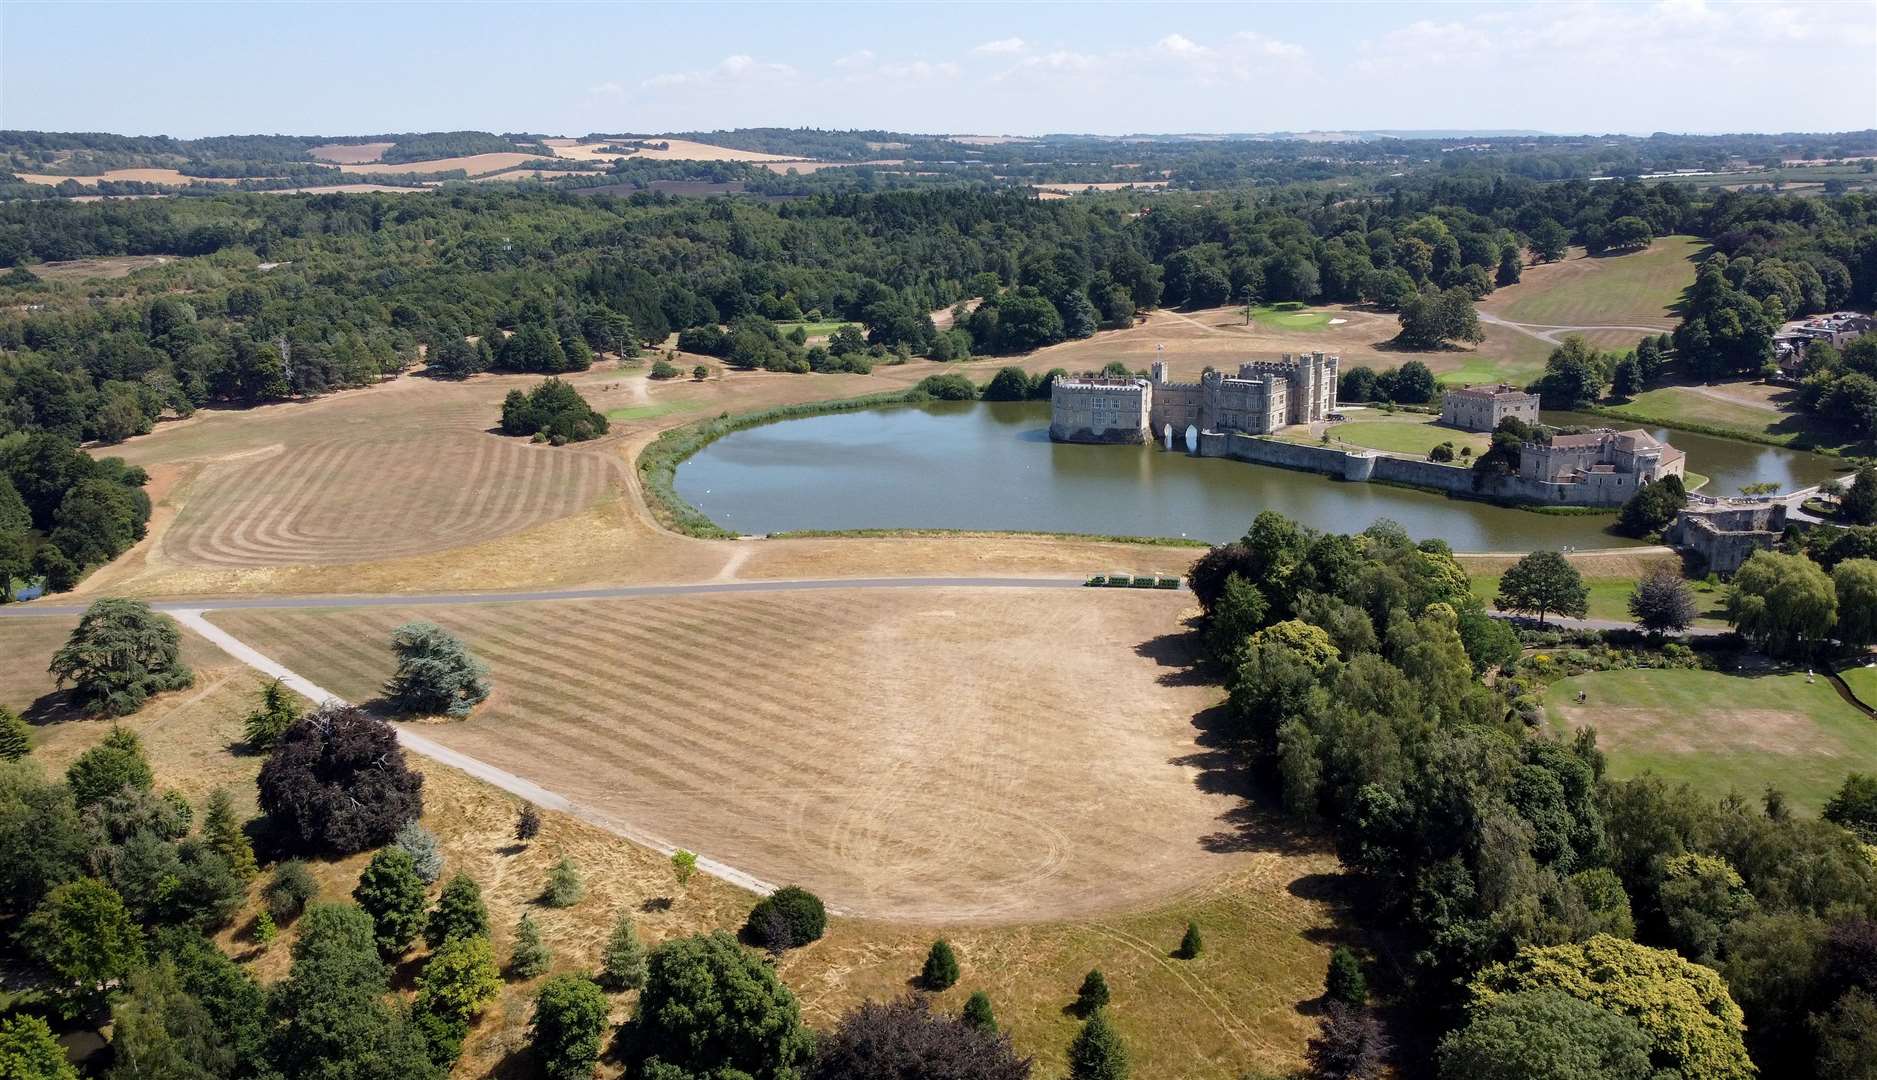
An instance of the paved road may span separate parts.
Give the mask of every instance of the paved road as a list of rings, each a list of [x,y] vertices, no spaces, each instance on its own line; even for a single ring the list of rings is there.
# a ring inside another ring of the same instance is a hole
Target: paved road
[[[968,587],[974,588],[1084,588],[1083,578],[941,577],[864,578],[717,582],[686,584],[623,586],[584,589],[514,592],[410,594],[367,596],[325,596],[259,597],[157,601],[150,606],[164,612],[297,608],[388,607],[597,600],[704,594],[851,589]],[[33,601],[0,606],[0,618],[81,615],[87,604],[49,604]]]
[[[1623,325],[1557,325],[1514,322],[1481,310],[1478,314],[1481,322],[1502,326],[1553,345],[1562,345],[1560,336],[1587,331],[1607,330],[1616,331],[1632,331],[1653,336],[1666,332],[1666,328]]]
[[[1494,617],[1528,628],[1551,630],[1561,629],[1604,630],[1637,630],[1637,625],[1632,621],[1570,618],[1554,615],[1548,616],[1542,628],[1535,618],[1494,612]],[[1731,632],[1725,627],[1702,627],[1696,626],[1682,632],[1681,636],[1717,636]]]

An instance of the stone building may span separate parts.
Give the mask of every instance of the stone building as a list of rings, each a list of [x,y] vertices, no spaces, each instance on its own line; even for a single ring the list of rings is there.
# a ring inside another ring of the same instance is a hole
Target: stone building
[[[1708,570],[1723,574],[1733,574],[1756,550],[1771,550],[1781,537],[1786,524],[1788,508],[1785,503],[1765,500],[1726,500],[1695,503],[1680,511],[1675,520],[1664,533],[1665,542],[1692,552],[1703,559]]]
[[[1195,432],[1220,431],[1265,435],[1286,426],[1322,420],[1335,411],[1339,357],[1317,353],[1240,364],[1236,377],[1207,371],[1196,384],[1171,382],[1164,362],[1155,362],[1151,380],[1059,377],[1052,383],[1051,439],[1064,442],[1137,443],[1154,438],[1183,439],[1188,428]]]
[[[1526,442],[1521,448],[1519,475],[1522,479],[1552,484],[1580,486],[1567,501],[1583,505],[1621,505],[1642,485],[1668,475],[1683,476],[1685,471],[1685,453],[1656,439],[1641,429],[1619,432],[1608,428],[1580,434],[1554,436],[1549,443]]]
[[[1442,399],[1442,423],[1468,431],[1491,432],[1507,417],[1514,417],[1528,424],[1538,424],[1539,397],[1507,384],[1495,386],[1470,387],[1447,392]]]

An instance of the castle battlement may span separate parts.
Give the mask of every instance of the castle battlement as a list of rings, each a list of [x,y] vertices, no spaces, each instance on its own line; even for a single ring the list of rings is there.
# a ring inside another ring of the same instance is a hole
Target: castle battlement
[[[1236,377],[1215,370],[1204,373],[1198,383],[1171,383],[1164,361],[1155,361],[1150,380],[1058,377],[1052,385],[1052,440],[1071,442],[1140,442],[1188,429],[1263,434],[1289,425],[1323,420],[1335,410],[1339,356],[1316,353],[1240,363]]]

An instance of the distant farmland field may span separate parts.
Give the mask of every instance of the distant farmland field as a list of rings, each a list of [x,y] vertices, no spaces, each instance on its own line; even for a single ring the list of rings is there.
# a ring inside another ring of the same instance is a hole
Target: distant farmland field
[[[355,144],[331,144],[309,148],[308,155],[316,160],[340,164],[360,164],[378,161],[384,152],[396,144],[389,142],[372,142]]]

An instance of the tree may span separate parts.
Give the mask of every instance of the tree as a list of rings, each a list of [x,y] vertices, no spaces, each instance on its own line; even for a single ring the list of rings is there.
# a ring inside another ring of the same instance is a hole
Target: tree
[[[397,669],[384,688],[385,696],[398,711],[412,715],[434,715],[465,716],[488,695],[487,666],[472,656],[462,642],[433,623],[418,621],[402,625],[392,633],[391,646],[397,660]]]
[[[597,982],[604,988],[614,991],[639,989],[645,984],[648,968],[646,951],[639,939],[629,914],[622,912],[617,920],[602,955],[602,967]]]
[[[1520,656],[1521,648],[1516,632],[1503,621],[1492,617],[1484,611],[1470,610],[1459,614],[1457,628],[1464,649],[1476,674],[1509,664]]]
[[[1203,942],[1200,931],[1196,922],[1190,921],[1180,943],[1174,953],[1177,959],[1196,959],[1203,951]]]
[[[279,924],[287,924],[299,917],[310,901],[318,895],[319,886],[305,863],[299,860],[286,860],[277,866],[263,895],[268,911]]]
[[[1835,637],[1846,645],[1862,648],[1877,642],[1877,560],[1859,558],[1842,561],[1830,571],[1837,603],[1838,619],[1835,625]]]
[[[1823,808],[1822,817],[1856,833],[1865,844],[1877,845],[1877,776],[1855,772],[1848,775],[1839,789]]]
[[[316,1080],[333,1077],[355,1077],[361,1080],[441,1080],[442,1072],[431,1060],[423,1036],[386,1000],[388,973],[377,949],[372,918],[354,905],[318,904],[307,909],[292,951],[292,964],[287,978],[273,988],[269,1001],[276,1020],[268,1056],[274,1069],[289,1080]]]
[[[1225,579],[1223,590],[1213,604],[1206,630],[1208,650],[1217,663],[1231,664],[1237,653],[1250,637],[1267,624],[1269,616],[1269,605],[1257,587],[1240,573],[1230,572]]]
[[[139,791],[149,791],[153,784],[153,775],[138,735],[128,729],[114,725],[103,741],[79,755],[67,769],[66,779],[78,808],[83,809],[119,793],[127,787]]]
[[[518,921],[510,956],[509,971],[512,977],[523,979],[532,978],[546,972],[552,957],[543,942],[538,926],[528,914],[524,913]]]
[[[681,370],[675,365],[662,358],[654,361],[648,373],[650,379],[661,381],[677,378]],[[515,425],[516,429],[513,434],[532,433],[525,430],[529,425],[526,420],[518,420]],[[516,401],[515,410],[517,416],[523,416],[527,401],[523,398]],[[506,419],[510,414],[509,404],[505,401],[503,414]],[[511,399],[519,395],[519,391],[510,391]],[[505,419],[504,430],[508,434],[508,426]],[[704,368],[700,363],[696,368]]]
[[[1378,389],[1382,391],[1387,400],[1404,404],[1421,404],[1431,401],[1438,389],[1437,381],[1429,368],[1419,360],[1410,360],[1378,377]]]
[[[31,728],[17,713],[3,705],[0,705],[0,761],[18,761],[31,751]]]
[[[1353,951],[1344,946],[1338,946],[1331,954],[1325,985],[1325,999],[1354,1007],[1365,1006],[1367,999],[1366,981],[1358,958]]]
[[[1327,1006],[1318,1031],[1307,1043],[1306,1056],[1311,1080],[1368,1080],[1380,1076],[1387,1056],[1391,1047],[1378,1022],[1364,1011],[1333,1001]]]
[[[262,688],[257,706],[244,720],[244,737],[249,753],[264,753],[272,748],[281,736],[300,719],[301,711],[291,694],[278,678]]]
[[[558,446],[571,442],[587,441],[607,433],[609,426],[606,416],[595,411],[573,386],[551,377],[526,393],[512,389],[505,398],[500,413],[500,428],[503,434],[514,436],[534,436],[537,441],[546,441]],[[653,378],[674,378],[679,373],[673,365],[661,360],[654,363]]]
[[[680,889],[686,888],[696,869],[697,857],[694,853],[684,849],[675,850],[670,859],[671,864],[675,878]]]
[[[537,809],[531,804],[525,803],[518,812],[514,834],[518,842],[527,843],[537,836],[541,827],[541,818]]]
[[[746,922],[746,932],[759,944],[776,951],[803,946],[820,938],[825,931],[826,913],[822,901],[813,894],[797,886],[785,886],[759,901],[752,909]]]
[[[1725,602],[1728,621],[1746,638],[1775,657],[1804,655],[1828,639],[1837,619],[1837,599],[1832,579],[1815,563],[1801,555],[1785,555],[1763,550],[1755,552],[1738,570]]]
[[[194,675],[179,659],[180,636],[174,620],[156,613],[144,602],[124,599],[105,599],[92,602],[64,644],[55,654],[49,669],[61,687],[72,684],[75,704],[91,715],[123,716],[137,711],[151,694],[184,688],[192,684]]]
[[[1504,995],[1491,1006],[1477,1010],[1468,1023],[1442,1040],[1439,1050],[1441,1080],[1653,1080],[1656,1075],[1650,1062],[1650,1041],[1634,1019],[1553,989]]]
[[[1612,370],[1610,386],[1611,396],[1617,399],[1630,400],[1645,387],[1646,383],[1643,366],[1634,353],[1628,353],[1617,360]]]
[[[129,977],[126,996],[113,1007],[111,1080],[212,1080],[233,1075],[238,1062],[235,1049],[227,1043],[212,1014],[182,987],[174,961],[163,956],[153,964]]]
[[[242,822],[236,817],[232,797],[226,788],[215,788],[209,796],[204,817],[202,833],[207,844],[226,861],[231,871],[244,883],[252,879],[257,872],[255,856]]]
[[[959,965],[953,947],[944,939],[938,939],[931,946],[921,972],[920,982],[927,990],[944,991],[957,983],[960,973]]]
[[[427,885],[434,884],[440,877],[445,862],[437,836],[414,821],[400,828],[394,837],[393,844],[410,854],[416,874]]]
[[[1612,363],[1609,357],[1586,342],[1581,336],[1573,334],[1566,337],[1563,343],[1553,350],[1547,359],[1545,372],[1537,384],[1543,407],[1550,409],[1579,409],[1593,405],[1601,398],[1612,377]]]
[[[1607,225],[1602,233],[1603,249],[1619,251],[1646,249],[1654,238],[1651,228],[1642,218],[1634,216],[1622,216]]]
[[[1718,956],[1725,929],[1736,919],[1751,913],[1755,904],[1739,873],[1724,858],[1687,852],[1662,859],[1657,896],[1667,937],[1681,954],[1711,967],[1718,967]]]
[[[55,888],[25,921],[20,932],[20,941],[30,956],[53,972],[65,986],[84,997],[94,999],[142,965],[144,957],[142,933],[128,912],[121,896],[105,882],[95,878],[82,878]]]
[[[1570,235],[1568,231],[1555,220],[1546,218],[1531,233],[1531,249],[1541,262],[1553,262],[1564,258],[1568,250]]]
[[[1110,990],[1100,969],[1090,969],[1079,989],[1074,1007],[1077,1013],[1085,1017],[1106,1006],[1110,1000]]]
[[[28,1014],[0,1016],[0,1077],[4,1080],[78,1080],[78,1074],[68,1061],[65,1049],[56,1039],[44,1019]]]
[[[980,990],[972,993],[967,999],[961,1013],[962,1022],[978,1031],[996,1032],[998,1027],[991,1000],[985,992]]]
[[[1632,1019],[1648,1037],[1650,1056],[1658,1068],[1677,1070],[1677,1075],[1704,1080],[1748,1080],[1756,1074],[1744,1047],[1744,1018],[1717,972],[1666,951],[1598,934],[1584,943],[1521,948],[1513,960],[1484,968],[1471,984],[1474,1010],[1495,1008],[1501,997],[1527,992],[1553,990]]]
[[[1692,625],[1697,614],[1697,604],[1692,589],[1673,567],[1657,566],[1649,571],[1629,597],[1628,609],[1640,628],[1653,634],[1678,633]]]
[[[414,1004],[418,1011],[467,1022],[482,1012],[500,993],[501,981],[487,936],[475,935],[448,939],[432,953],[417,981],[417,993]]]
[[[389,843],[403,826],[421,815],[423,778],[409,769],[390,725],[351,706],[327,704],[309,714],[283,736],[261,768],[258,782],[260,807],[268,818],[268,825],[282,843],[297,851],[349,854]]]
[[[728,1075],[736,1069],[756,1080],[786,1080],[805,1071],[813,1055],[813,1035],[802,1023],[796,998],[760,958],[740,946],[728,933],[720,932],[668,941],[653,950],[634,1022],[622,1038],[625,1059],[653,1076],[666,1075],[657,1070],[683,1070],[670,1075]]]
[[[1811,1028],[1818,1045],[1813,1075],[1841,1080],[1872,1080],[1877,1077],[1877,995],[1855,988],[1843,995],[1828,1012],[1812,1017]]]
[[[1652,482],[1644,483],[1620,510],[1617,525],[1618,532],[1638,538],[1647,537],[1662,530],[1672,523],[1687,503],[1687,493],[1680,477],[1670,474]]]
[[[1521,250],[1516,243],[1509,243],[1502,248],[1500,260],[1496,269],[1494,282],[1496,287],[1505,287],[1519,283],[1522,275],[1523,261]]]
[[[437,949],[447,942],[459,938],[488,936],[490,929],[489,918],[478,883],[466,874],[458,872],[445,886],[424,927],[425,939],[430,948]]]
[[[1032,1069],[1029,1059],[1017,1057],[1008,1037],[998,1033],[994,1024],[981,1025],[931,1012],[928,1001],[914,994],[890,1003],[866,1001],[842,1017],[834,1031],[818,1042],[814,1073],[815,1080],[879,1080],[889,1077],[899,1080],[1027,1080]]]
[[[1125,1080],[1129,1075],[1129,1063],[1126,1047],[1109,1019],[1106,1009],[1097,1009],[1088,1016],[1068,1050],[1069,1080]]]
[[[1839,501],[1840,516],[1851,525],[1870,525],[1877,522],[1877,469],[1866,467],[1857,472],[1852,482]]]
[[[1477,343],[1484,340],[1473,298],[1464,288],[1453,287],[1439,293],[1423,292],[1404,304],[1398,318],[1401,328],[1397,341],[1408,348],[1431,349],[1441,348],[1448,342]]]
[[[541,897],[542,902],[548,906],[558,908],[572,907],[584,895],[584,884],[578,870],[569,858],[563,856],[551,871],[547,885]]]
[[[1555,613],[1577,618],[1583,617],[1587,610],[1588,591],[1579,572],[1560,553],[1553,551],[1537,551],[1524,556],[1502,576],[1495,607],[1520,613],[1536,613],[1542,626],[1548,614]]]
[[[397,956],[405,951],[423,926],[427,896],[424,884],[418,876],[408,853],[398,847],[387,847],[376,852],[362,873],[353,893],[354,899],[372,918],[378,948],[388,956]]]
[[[983,389],[982,399],[988,401],[1021,401],[1029,398],[1029,376],[1019,367],[1009,366],[1000,369]]]

